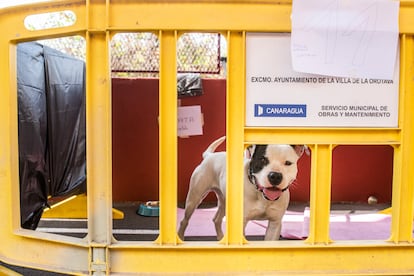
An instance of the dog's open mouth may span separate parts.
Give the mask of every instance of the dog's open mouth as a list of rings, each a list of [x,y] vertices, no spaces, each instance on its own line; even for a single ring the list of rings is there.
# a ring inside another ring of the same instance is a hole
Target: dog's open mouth
[[[266,199],[273,201],[277,200],[281,195],[283,192],[284,191],[276,187],[270,187],[268,188],[263,188],[262,191],[263,194]]]

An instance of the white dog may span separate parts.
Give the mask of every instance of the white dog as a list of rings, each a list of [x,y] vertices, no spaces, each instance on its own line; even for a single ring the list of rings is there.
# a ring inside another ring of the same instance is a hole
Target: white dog
[[[244,172],[244,228],[249,220],[268,220],[268,226],[265,235],[265,240],[279,240],[281,231],[281,220],[288,206],[290,197],[289,191],[289,187],[296,178],[297,172],[297,161],[306,149],[306,146],[280,145],[254,145],[249,148],[249,156],[245,159]],[[226,178],[226,152],[215,152],[215,150],[226,138],[222,137],[212,143],[203,154],[203,160],[195,169],[190,180],[189,190],[187,196],[184,217],[180,223],[178,235],[184,241],[184,234],[189,221],[194,211],[199,205],[207,194],[211,191],[215,191],[218,201],[218,209],[213,220],[214,222],[218,240],[223,239],[223,232],[221,228],[223,218],[225,215],[225,204],[226,190],[225,186]]]

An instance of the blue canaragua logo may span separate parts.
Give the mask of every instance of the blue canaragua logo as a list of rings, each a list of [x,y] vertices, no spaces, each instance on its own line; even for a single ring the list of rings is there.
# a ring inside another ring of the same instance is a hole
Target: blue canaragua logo
[[[292,104],[255,104],[254,107],[254,116],[257,117],[306,117],[306,105]]]

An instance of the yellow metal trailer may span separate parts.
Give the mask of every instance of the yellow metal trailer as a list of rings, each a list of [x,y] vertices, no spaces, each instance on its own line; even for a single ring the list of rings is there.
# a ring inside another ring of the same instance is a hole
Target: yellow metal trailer
[[[413,218],[414,176],[413,144],[414,125],[413,114],[414,106],[414,1],[400,0],[399,28],[400,36],[400,75],[398,128],[351,128],[245,127],[246,32],[291,32],[291,1],[260,0],[214,1],[201,0],[197,1],[163,0],[148,1],[104,0],[62,0],[4,9],[0,9],[0,188],[1,245],[0,260],[10,264],[77,275],[86,274],[100,275],[107,274],[209,274],[310,275],[405,275],[414,274]],[[16,65],[16,45],[21,42],[80,34],[86,39],[87,97],[86,115],[87,121],[88,235],[81,239],[20,229],[19,194]],[[176,93],[176,41],[181,32],[221,32],[228,42],[227,101],[227,128],[228,176],[226,235],[221,242],[181,242],[176,234],[177,208],[177,118]],[[153,32],[158,36],[160,43],[159,115],[160,195],[160,233],[155,242],[122,242],[114,240],[112,233],[111,83],[109,58],[109,41],[117,32]],[[308,144],[312,151],[311,168],[310,230],[308,239],[302,241],[248,241],[243,237],[242,206],[242,175],[243,161],[240,153],[246,144],[270,142]],[[335,145],[391,145],[394,149],[394,163],[391,235],[387,241],[335,241],[329,237],[329,223],[332,153]],[[76,22],[72,26],[34,31],[25,28],[24,19],[29,15],[70,9],[76,16]]]

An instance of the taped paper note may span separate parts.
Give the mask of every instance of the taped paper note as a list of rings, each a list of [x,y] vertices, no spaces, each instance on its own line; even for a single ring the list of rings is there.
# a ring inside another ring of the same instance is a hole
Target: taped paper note
[[[399,32],[398,27],[399,1],[389,0],[294,0],[292,6],[292,41],[291,48],[293,69],[299,72],[346,77],[360,77],[386,79],[392,79],[395,71],[395,63],[397,55],[398,37]]]
[[[197,106],[182,106],[178,107],[178,136],[186,136],[201,135],[203,134],[202,125],[202,119],[201,108],[198,104]]]

